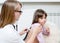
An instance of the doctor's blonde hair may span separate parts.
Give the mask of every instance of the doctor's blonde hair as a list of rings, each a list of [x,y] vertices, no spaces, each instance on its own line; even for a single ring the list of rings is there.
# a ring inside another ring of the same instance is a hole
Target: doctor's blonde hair
[[[19,4],[22,8],[22,4],[20,2],[16,1],[5,1],[2,6],[0,19],[0,27],[3,27],[8,24],[13,24],[11,23],[15,22],[15,15],[14,14],[15,10],[17,10],[16,6]]]

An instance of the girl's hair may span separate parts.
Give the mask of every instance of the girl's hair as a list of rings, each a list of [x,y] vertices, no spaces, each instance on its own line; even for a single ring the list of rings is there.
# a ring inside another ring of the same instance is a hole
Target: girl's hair
[[[34,14],[33,19],[33,20],[32,24],[37,23],[38,23],[38,19],[43,17],[44,14],[46,19],[47,15],[47,14],[44,10],[40,9],[37,9]],[[29,32],[28,31],[24,39],[23,39],[24,41],[27,37]],[[31,30],[31,27],[30,28]]]
[[[17,10],[16,6],[19,4],[22,8],[22,4],[20,2],[16,1],[5,1],[2,6],[0,19],[0,28],[3,27],[8,24],[13,24],[11,23],[15,22],[15,15],[14,14],[15,10]]]

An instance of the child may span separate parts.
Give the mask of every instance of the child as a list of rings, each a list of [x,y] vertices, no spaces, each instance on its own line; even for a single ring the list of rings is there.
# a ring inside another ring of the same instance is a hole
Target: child
[[[44,10],[41,9],[38,9],[35,11],[34,17],[33,17],[33,21],[31,26],[31,30],[30,30],[29,34],[26,35],[26,37],[25,37],[26,38],[25,41],[27,41],[30,37],[33,31],[34,28],[38,26],[42,26],[42,31],[37,35],[37,38],[34,40],[34,43],[45,43],[43,35],[46,35],[47,36],[49,35],[49,29],[47,29],[44,27],[44,25],[46,21],[47,13]],[[37,42],[35,41],[38,40]],[[27,37],[27,38],[26,37]]]

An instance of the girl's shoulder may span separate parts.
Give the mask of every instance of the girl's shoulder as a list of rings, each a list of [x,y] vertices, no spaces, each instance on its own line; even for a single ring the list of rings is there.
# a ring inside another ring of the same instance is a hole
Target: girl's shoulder
[[[35,23],[30,26],[32,27],[36,27],[41,25],[39,23]]]
[[[41,24],[37,23],[33,23],[35,24],[32,24],[32,26],[39,26]]]

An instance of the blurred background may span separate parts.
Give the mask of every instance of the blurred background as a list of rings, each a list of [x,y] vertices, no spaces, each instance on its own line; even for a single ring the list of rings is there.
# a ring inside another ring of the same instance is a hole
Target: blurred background
[[[57,1],[53,0],[52,1],[50,0],[51,1],[45,0],[47,1],[41,0],[43,1],[37,0],[39,1],[35,0],[37,1],[33,0],[29,0],[31,1],[26,0],[22,0],[21,1],[23,5],[22,10],[23,12],[18,22],[18,26],[19,24],[18,28],[18,32],[19,32],[26,27],[26,28],[30,29],[29,28],[31,25],[33,18],[34,13],[36,9],[42,9],[46,11],[48,15],[47,20],[46,24],[47,22],[48,26],[49,24],[52,29],[53,27],[59,30],[60,30],[60,4],[59,0],[55,0]],[[5,0],[0,0],[0,10],[1,12],[1,7],[3,3]],[[23,35],[22,37],[23,39],[25,35]],[[20,1],[20,0],[19,0],[19,1]]]

